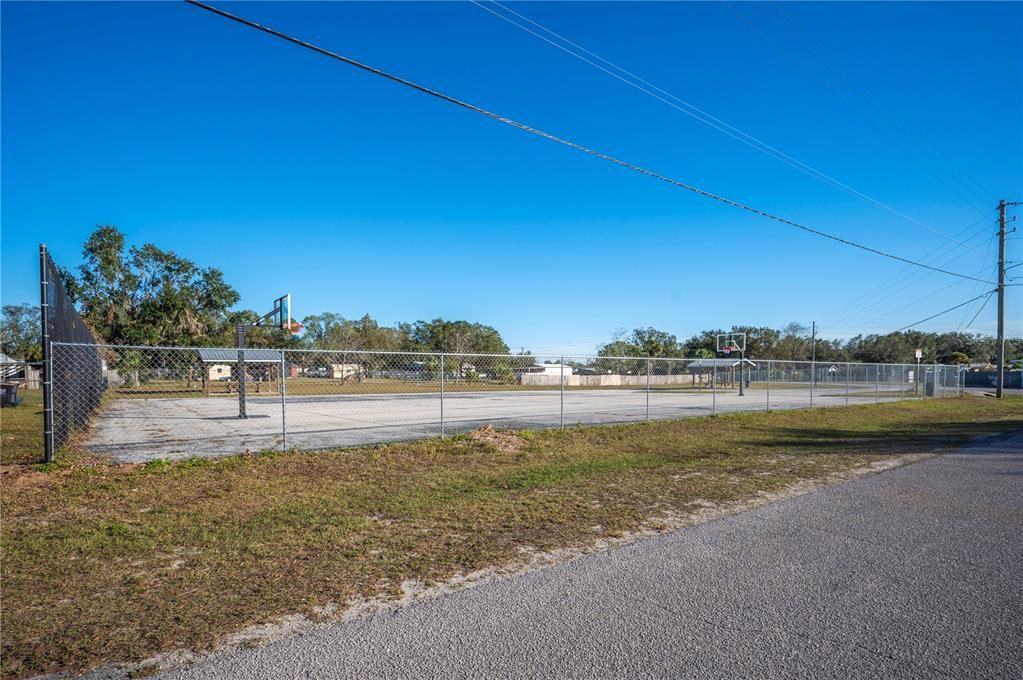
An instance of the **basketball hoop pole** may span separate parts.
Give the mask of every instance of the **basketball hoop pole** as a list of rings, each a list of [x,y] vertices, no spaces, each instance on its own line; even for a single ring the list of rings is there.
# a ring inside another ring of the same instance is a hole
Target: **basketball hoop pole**
[[[729,357],[733,351],[738,350],[740,355],[739,368],[739,391],[738,396],[744,396],[745,379],[744,368],[746,337],[746,332],[731,332],[717,334],[717,353]],[[734,386],[735,372],[734,367],[731,373],[733,384]],[[741,344],[734,341],[736,339],[741,337]],[[725,342],[722,342],[722,338],[726,338]]]
[[[745,351],[744,343],[742,347],[740,347],[739,378],[739,395],[740,397],[744,396],[744,349]]]
[[[290,316],[290,293],[276,301],[272,311],[264,315],[251,324],[240,323],[236,325],[236,337],[238,352],[237,370],[238,376],[239,419],[247,419],[246,404],[246,375],[244,353],[245,340],[248,330],[261,325],[269,319],[285,312],[283,300],[287,299],[286,311],[287,317],[281,319],[280,326],[283,330],[286,322],[290,331],[293,327]],[[280,379],[283,380],[283,372]]]

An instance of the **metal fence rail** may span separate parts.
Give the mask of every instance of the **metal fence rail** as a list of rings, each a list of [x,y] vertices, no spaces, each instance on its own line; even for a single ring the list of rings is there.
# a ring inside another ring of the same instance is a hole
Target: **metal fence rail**
[[[501,428],[527,429],[634,422],[744,411],[840,406],[961,395],[963,378],[958,366],[935,365],[836,363],[723,359],[375,352],[371,351],[249,349],[245,350],[245,393],[240,397],[237,349],[138,347],[53,342],[50,351],[54,380],[54,438],[121,461],[229,455],[246,451],[330,448],[458,434],[488,425]]]

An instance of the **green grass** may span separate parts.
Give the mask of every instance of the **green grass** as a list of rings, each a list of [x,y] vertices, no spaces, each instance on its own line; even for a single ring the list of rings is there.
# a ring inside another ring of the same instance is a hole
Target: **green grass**
[[[962,398],[826,409],[743,414],[629,425],[528,432],[501,440],[518,446],[502,446],[469,436],[355,449],[115,466],[63,463],[40,472],[29,466],[7,466],[0,500],[3,600],[2,671],[9,678],[59,671],[77,672],[106,662],[138,660],[175,648],[206,649],[242,627],[296,612],[315,617],[317,609],[332,603],[343,608],[356,597],[395,594],[407,578],[432,583],[478,569],[515,562],[525,546],[540,550],[582,545],[643,526],[650,518],[693,513],[705,502],[732,504],[904,453],[928,452],[955,445],[973,435],[1023,428],[1023,399]]]
[[[44,458],[42,431],[43,427],[42,390],[22,390],[18,395],[22,401],[18,406],[0,409],[0,464],[25,463],[40,463]]]

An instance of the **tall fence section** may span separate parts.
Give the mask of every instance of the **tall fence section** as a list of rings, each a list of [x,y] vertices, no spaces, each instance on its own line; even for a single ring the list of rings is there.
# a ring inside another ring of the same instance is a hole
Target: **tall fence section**
[[[54,343],[79,343],[96,346],[97,340],[77,311],[63,284],[60,271],[49,256],[45,245],[40,245],[40,300],[43,359],[42,367],[44,431],[44,454],[46,462],[52,462],[56,450],[66,445],[72,433],[86,428],[93,412],[98,408],[105,389],[104,368],[93,351],[90,361],[79,361],[72,370],[56,370],[51,354]]]
[[[244,350],[245,397],[239,397],[238,349],[110,346],[87,342],[52,341],[48,350],[52,368],[53,443],[58,447],[73,441],[88,451],[127,461],[227,455],[248,451],[330,448],[458,434],[485,426],[524,429],[635,422],[734,412],[852,405],[961,395],[963,375],[958,366],[936,365],[834,363],[764,360],[631,358],[627,357],[413,353],[261,349]]]

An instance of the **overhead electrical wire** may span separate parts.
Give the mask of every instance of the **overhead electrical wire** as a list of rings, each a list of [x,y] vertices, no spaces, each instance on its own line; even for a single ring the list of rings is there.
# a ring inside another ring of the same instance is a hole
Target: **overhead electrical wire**
[[[874,103],[862,87],[845,79],[845,86],[872,108],[897,131],[904,135],[909,141],[917,145],[923,152],[931,157],[943,170],[985,204],[997,201],[997,195],[968,172],[950,155],[939,146],[925,137],[920,130],[916,130],[916,137],[904,126]],[[797,22],[790,13],[780,10],[778,2],[758,3],[757,8],[766,15],[765,5],[773,10],[775,18],[790,25],[793,30],[788,32],[805,40],[807,32],[796,25]],[[947,167],[939,156],[944,157],[955,169]],[[819,58],[819,52],[812,55]],[[977,193],[976,188],[980,189],[982,193]],[[956,170],[963,176],[957,176]],[[974,185],[966,181],[968,178]]]
[[[979,316],[990,300],[995,291],[990,291],[985,297],[983,302],[978,309],[968,324],[966,324],[965,329],[969,329]]]
[[[933,177],[943,184],[946,188],[979,213],[983,213],[984,209],[972,200],[966,197],[925,164],[915,155],[879,125],[865,117],[853,108],[852,110],[885,137],[894,145]],[[803,60],[798,57],[790,56],[787,51],[778,46],[775,40],[726,0],[721,0],[726,7],[757,33],[764,37],[773,48],[788,59],[798,64]],[[838,93],[838,89],[833,86],[821,77],[814,75],[811,71],[810,75],[831,91]],[[869,104],[869,99],[847,84],[844,86],[851,91],[855,92]],[[896,124],[875,106],[874,110],[891,124]]]
[[[864,327],[871,327],[880,320],[895,315],[903,310],[914,306],[939,294],[944,292],[954,286],[963,285],[963,281],[954,281],[947,285],[929,292],[913,300],[893,309],[890,309],[879,315],[875,316],[867,321],[859,324]]]
[[[478,0],[468,1],[487,12],[642,92],[720,132],[729,136],[826,184],[883,209],[927,231],[951,241],[956,239],[929,226],[885,203],[868,195],[814,167],[791,156],[750,134],[710,114],[689,102],[563,36],[532,19],[494,0],[489,0],[485,3]],[[489,5],[499,7],[503,11],[517,17],[611,68],[607,68],[493,9]]]
[[[971,276],[932,266],[874,248],[810,227],[685,183],[527,125],[432,89],[339,54],[197,0],[184,0],[189,4],[336,60],[479,114],[529,133],[536,135],[678,187],[704,197],[839,243],[897,261],[960,278],[991,283]]]
[[[965,306],[985,296],[996,292],[996,290],[992,290],[945,310],[892,332],[896,333],[904,331],[955,310]]]
[[[829,326],[834,326],[868,312],[883,302],[890,299],[934,274],[934,272],[918,270],[907,266],[902,272],[883,282],[877,287],[825,322]],[[960,249],[952,253],[947,252],[932,259],[936,262],[943,259],[947,262],[957,258],[961,258],[986,245],[989,251],[992,243],[997,240],[995,235],[979,242],[968,248]],[[976,294],[979,283],[974,280],[972,294]],[[973,236],[968,240],[971,241],[985,234],[981,233]],[[958,280],[956,284],[971,283],[968,281]]]
[[[811,75],[834,93],[846,95],[852,93],[858,97],[882,119],[930,156],[944,170],[965,189],[981,200],[981,206],[990,200],[981,196],[968,184],[947,168],[918,141],[911,136],[905,129],[889,116],[862,91],[852,84],[836,76],[837,86],[827,82],[823,77],[811,73]],[[886,130],[854,108],[855,113],[879,132],[908,157],[962,200],[979,212],[984,210],[949,184],[941,176],[903,145]],[[733,12],[752,28],[766,38],[779,53],[784,53],[778,45],[769,35],[754,24],[727,0],[721,0]],[[797,54],[794,61],[803,61]],[[813,53],[813,57],[820,59],[820,55]],[[766,15],[762,7],[758,6],[759,10]]]
[[[905,266],[897,273],[883,279],[864,293],[845,305],[843,309],[825,320],[823,324],[831,327],[859,314],[894,294],[934,274],[934,272],[922,271],[910,266]],[[984,245],[993,243],[996,234],[985,240],[964,250],[951,243],[940,244],[921,257],[921,261],[930,264],[944,264],[969,253]],[[967,236],[963,236],[964,244],[968,244],[983,235],[990,225],[986,224],[976,228],[980,222],[987,220],[989,216],[983,216],[955,234],[958,237],[976,229]],[[907,281],[908,285],[896,289],[892,287]],[[975,287],[981,284],[974,282]]]
[[[994,238],[989,241],[988,246],[985,250],[982,262],[988,262],[994,251],[994,246],[998,239],[997,233]],[[978,277],[990,271],[997,277],[997,263],[983,265],[976,271]],[[967,307],[963,312],[956,330],[959,331],[965,322],[967,316],[970,314],[971,308]],[[972,286],[971,293],[977,294],[980,284],[975,282]]]

